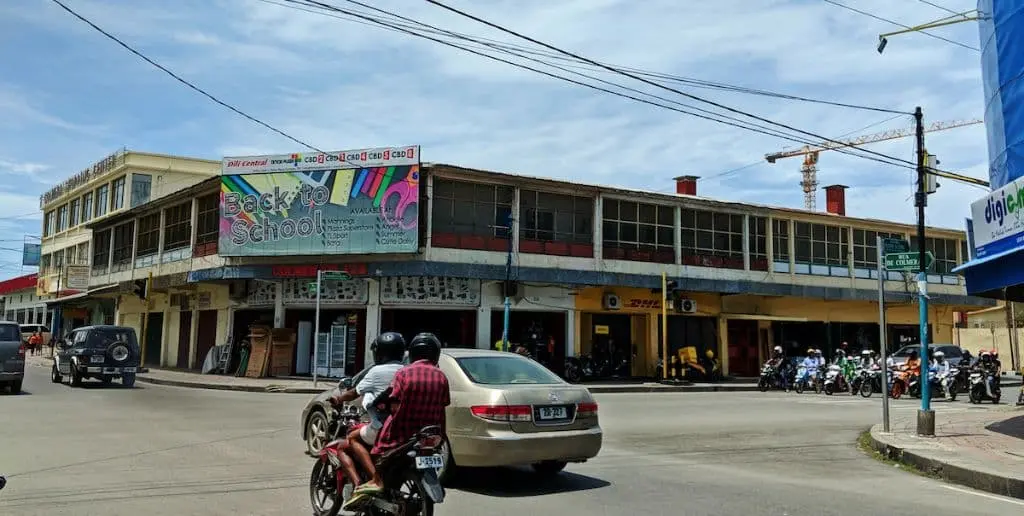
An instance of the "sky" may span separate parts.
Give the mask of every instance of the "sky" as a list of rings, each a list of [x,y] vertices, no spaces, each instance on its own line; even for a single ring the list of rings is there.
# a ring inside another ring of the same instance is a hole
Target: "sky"
[[[799,157],[768,164],[763,155],[802,144],[589,89],[375,25],[282,6],[283,0],[63,0],[68,6],[160,64],[227,103],[318,149],[333,150],[419,144],[423,160],[588,183],[673,192],[675,175],[700,175],[697,194],[720,199],[803,208]],[[900,27],[818,0],[718,0],[714,2],[667,0],[448,0],[448,4],[553,45],[602,62],[650,72],[903,112],[922,106],[926,123],[983,117],[980,52],[920,34],[893,37],[883,55],[876,52],[878,35]],[[40,193],[120,148],[214,159],[224,156],[301,152],[304,147],[230,111],[177,82],[47,0],[0,1],[0,279],[34,271],[21,267],[21,245],[41,234]],[[666,82],[674,89],[827,138],[853,136],[912,126],[912,117]],[[819,157],[819,185],[846,184],[848,215],[914,222],[912,170],[828,151]],[[987,179],[987,154],[983,124],[927,134],[928,152],[938,155],[942,169]],[[532,45],[419,0],[363,0],[375,6],[446,30],[516,45]],[[929,198],[928,224],[962,229],[970,204],[986,190],[940,179],[940,190]],[[859,10],[906,25],[924,23],[950,14],[921,0],[835,0]],[[712,106],[611,73],[573,68],[593,76],[708,110]],[[936,35],[978,48],[978,26],[971,22],[933,30]],[[865,147],[899,159],[913,160],[913,137]],[[930,2],[958,12],[974,9],[975,0],[935,0]],[[508,59],[563,75],[568,73],[504,55]],[[342,0],[324,0],[340,7],[369,12]],[[818,210],[825,210],[824,192],[818,191]]]

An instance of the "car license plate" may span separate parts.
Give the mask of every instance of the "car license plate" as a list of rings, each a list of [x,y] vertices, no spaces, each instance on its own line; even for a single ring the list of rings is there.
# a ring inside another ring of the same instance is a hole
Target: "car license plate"
[[[563,406],[555,406],[551,407],[538,407],[538,420],[550,420],[567,419],[567,409]]]
[[[443,467],[443,460],[441,455],[433,455],[429,456],[419,456],[415,457],[415,462],[417,470],[440,469]]]
[[[105,359],[103,356],[91,356],[90,359],[90,363],[103,363]]]

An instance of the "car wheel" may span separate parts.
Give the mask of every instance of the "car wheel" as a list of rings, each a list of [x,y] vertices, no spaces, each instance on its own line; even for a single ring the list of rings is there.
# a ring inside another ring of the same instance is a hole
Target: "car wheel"
[[[315,410],[310,415],[306,424],[306,435],[307,453],[312,456],[316,456],[326,443],[327,436],[328,422],[325,414],[319,410]]]
[[[438,472],[438,477],[441,483],[446,486],[451,484],[455,478],[457,473],[457,466],[451,452],[451,447],[449,442],[446,438],[439,451],[442,456],[443,466]]]
[[[10,384],[10,390],[11,394],[16,395],[21,393],[23,384],[23,380],[19,380]]]
[[[75,366],[72,364],[71,371],[71,385],[76,387],[81,386],[82,382],[82,377]]]
[[[136,381],[136,373],[124,373],[121,378],[121,383],[123,387],[129,388],[133,387]]]
[[[56,384],[62,382],[62,377],[55,363],[51,369],[51,382]]]
[[[567,465],[567,463],[562,461],[546,461],[532,464],[532,467],[537,474],[548,476],[552,476],[557,474],[563,470]]]

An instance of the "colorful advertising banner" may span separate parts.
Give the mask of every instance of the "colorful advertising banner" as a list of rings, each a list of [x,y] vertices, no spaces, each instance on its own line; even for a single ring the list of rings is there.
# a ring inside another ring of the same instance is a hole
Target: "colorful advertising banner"
[[[350,254],[413,253],[418,252],[419,146],[408,147],[269,156],[225,158],[223,164],[219,245],[219,254],[223,256],[280,256]]]

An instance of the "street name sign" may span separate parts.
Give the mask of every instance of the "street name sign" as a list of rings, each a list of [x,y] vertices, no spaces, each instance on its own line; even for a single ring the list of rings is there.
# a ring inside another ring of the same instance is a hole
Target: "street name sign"
[[[887,270],[894,271],[915,272],[920,270],[919,255],[918,251],[912,251],[908,252],[888,253],[884,256],[885,267]],[[930,251],[926,251],[926,264],[925,269],[930,270],[934,263],[934,254]]]

